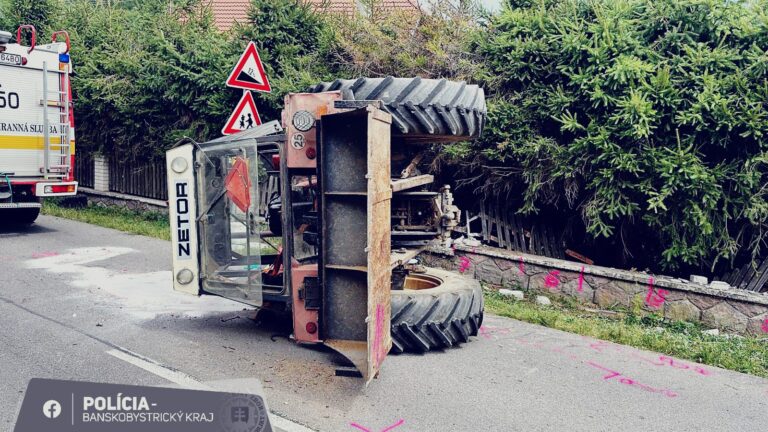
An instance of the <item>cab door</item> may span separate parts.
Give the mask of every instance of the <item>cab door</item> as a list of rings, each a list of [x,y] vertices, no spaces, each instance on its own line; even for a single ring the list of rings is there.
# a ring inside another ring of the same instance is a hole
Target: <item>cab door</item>
[[[268,270],[262,263],[262,253],[272,249],[260,236],[265,224],[259,213],[259,185],[266,174],[258,153],[258,146],[255,140],[242,140],[226,144],[200,145],[196,155],[198,202],[198,224],[200,240],[200,272],[201,288],[204,293],[217,295],[257,307],[262,306],[262,274]]]

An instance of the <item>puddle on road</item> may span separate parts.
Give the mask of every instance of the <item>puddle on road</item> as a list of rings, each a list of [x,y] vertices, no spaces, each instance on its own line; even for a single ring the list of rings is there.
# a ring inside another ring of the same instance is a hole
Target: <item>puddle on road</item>
[[[71,249],[59,255],[38,258],[26,261],[25,265],[29,268],[42,270],[54,273],[71,275],[70,285],[80,288],[97,288],[117,299],[124,310],[142,319],[151,319],[163,314],[173,314],[194,317],[204,316],[211,313],[241,311],[244,307],[238,303],[214,296],[196,297],[172,291],[172,271],[160,271],[145,273],[128,273],[96,266],[91,264],[127,254],[139,252],[133,249],[117,247],[92,247]]]

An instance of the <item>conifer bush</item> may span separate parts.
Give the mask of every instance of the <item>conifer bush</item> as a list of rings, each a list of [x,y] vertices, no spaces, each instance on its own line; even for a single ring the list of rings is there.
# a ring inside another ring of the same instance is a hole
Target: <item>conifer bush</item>
[[[548,0],[512,2],[488,23],[487,29],[476,34],[474,45],[493,77],[486,86],[494,95],[487,134],[480,142],[458,144],[449,150],[455,162],[464,166],[478,190],[518,198],[516,209],[526,215],[548,210],[565,218],[578,216],[591,237],[621,239],[624,253],[664,269],[707,268],[743,255],[760,255],[766,237],[768,173],[768,111],[768,7],[767,1],[671,0]]]

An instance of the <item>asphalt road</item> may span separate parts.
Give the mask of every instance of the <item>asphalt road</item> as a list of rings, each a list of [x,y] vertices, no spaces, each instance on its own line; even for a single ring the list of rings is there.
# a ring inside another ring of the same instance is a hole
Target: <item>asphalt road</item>
[[[319,431],[398,431],[636,431],[763,430],[768,422],[768,380],[715,368],[498,317],[487,317],[481,335],[462,347],[427,355],[390,356],[384,363],[380,377],[365,388],[359,379],[334,376],[335,355],[325,349],[297,346],[284,337],[288,329],[279,323],[264,321],[239,304],[212,297],[197,298],[171,292],[169,243],[51,217],[43,217],[30,229],[0,230],[0,430],[11,430],[29,378],[38,377],[147,385],[203,385],[212,388],[236,388],[260,380],[272,411]],[[126,351],[136,353],[136,357],[120,355]]]

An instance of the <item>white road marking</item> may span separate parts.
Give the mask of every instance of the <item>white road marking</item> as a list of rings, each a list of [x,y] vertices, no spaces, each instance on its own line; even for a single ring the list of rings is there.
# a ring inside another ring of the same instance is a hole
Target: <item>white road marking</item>
[[[158,362],[146,357],[123,348],[121,350],[113,349],[106,351],[106,353],[135,366],[167,380],[187,389],[211,391],[216,391],[214,387],[209,386],[182,372],[167,367]],[[316,432],[311,429],[271,412],[270,417],[271,422],[274,429],[279,432]]]
[[[113,349],[106,352],[106,353],[149,372],[181,386],[186,389],[201,390],[206,390],[213,391],[214,389],[198,381],[186,374],[166,367],[157,362],[127,350],[123,351]]]
[[[271,415],[271,422],[273,427],[277,430],[285,432],[315,432],[315,431],[295,422],[291,421],[272,412]]]

